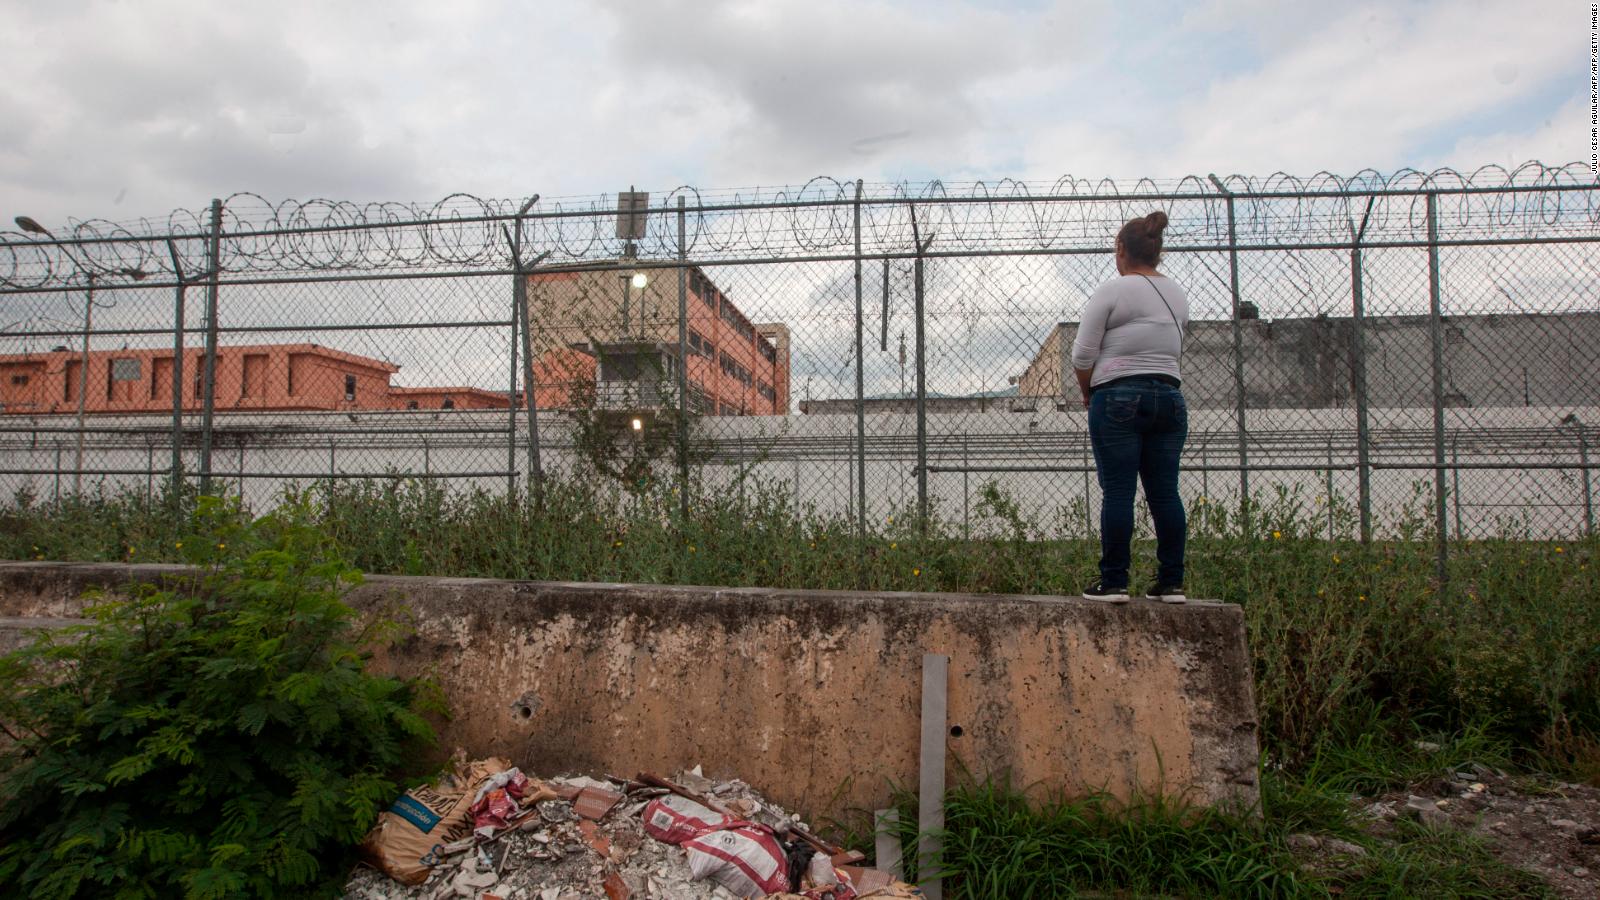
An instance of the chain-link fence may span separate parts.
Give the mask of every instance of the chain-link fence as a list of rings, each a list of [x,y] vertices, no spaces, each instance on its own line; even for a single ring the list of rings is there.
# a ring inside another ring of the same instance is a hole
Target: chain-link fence
[[[1181,488],[1194,515],[1249,527],[1272,506],[1299,508],[1331,539],[1429,534],[1441,542],[1498,537],[1560,538],[1593,534],[1590,446],[1600,414],[1600,195],[1587,167],[1527,165],[1513,171],[1177,181],[874,185],[821,180],[787,191],[511,201],[454,196],[432,206],[270,202],[245,194],[158,222],[87,221],[54,230],[24,217],[0,239],[0,486],[52,497],[104,483],[155,492],[171,477],[267,505],[285,483],[330,478],[414,476],[501,491],[576,470],[596,439],[690,449],[698,475],[714,489],[762,480],[862,527],[905,511],[981,529],[978,497],[993,484],[1054,533],[1092,535],[1098,515],[1085,419],[1068,359],[1079,310],[1112,269],[1110,239],[1124,220],[1161,208],[1171,219],[1162,269],[1187,289],[1193,313],[1182,364],[1192,420]]]

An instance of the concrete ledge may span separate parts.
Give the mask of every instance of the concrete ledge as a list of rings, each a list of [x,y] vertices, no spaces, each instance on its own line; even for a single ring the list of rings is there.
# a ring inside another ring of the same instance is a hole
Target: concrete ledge
[[[781,804],[825,816],[886,806],[890,783],[917,783],[921,659],[926,651],[950,655],[950,755],[975,773],[1009,771],[1014,782],[1037,791],[1161,792],[1208,804],[1258,802],[1256,718],[1242,611],[1230,604],[1167,605],[1143,600],[1119,606],[1060,597],[803,591],[374,576],[347,599],[360,610],[399,605],[415,613],[417,633],[379,662],[393,672],[435,674],[455,713],[442,738],[475,754],[502,754],[536,772],[670,770],[702,763],[710,777],[742,777]],[[76,616],[83,591],[181,575],[180,566],[0,562],[0,616]]]

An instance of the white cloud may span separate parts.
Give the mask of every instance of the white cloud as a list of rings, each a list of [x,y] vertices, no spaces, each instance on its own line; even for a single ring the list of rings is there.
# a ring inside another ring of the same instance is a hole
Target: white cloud
[[[1169,176],[1206,172],[1260,174],[1282,171],[1306,175],[1323,169],[1346,174],[1370,167],[1386,170],[1419,165],[1426,146],[1475,118],[1518,113],[1518,105],[1582,63],[1583,36],[1569,7],[1546,3],[1518,7],[1442,2],[1420,5],[1282,9],[1264,22],[1249,14],[1258,4],[1252,0],[1223,0],[1184,21],[1195,27],[1231,20],[1274,39],[1260,42],[1263,59],[1245,72],[1213,78],[1198,97],[1160,102],[1132,121],[1118,115],[1105,130],[1092,121],[1074,121],[1040,133],[1029,154],[1034,170],[1045,176],[1054,158],[1071,158],[1074,172]],[[1282,17],[1299,12],[1299,28],[1285,30]]]
[[[659,3],[529,4],[507,1],[211,4],[191,1],[11,3],[0,43],[9,71],[0,88],[0,191],[8,216],[132,218],[249,190],[269,197],[429,200],[458,191],[494,196],[590,194],[630,185],[661,191],[686,183],[711,188],[802,182],[817,174],[873,179],[1177,175],[1191,173],[1390,169],[1445,161],[1467,167],[1524,153],[1557,162],[1583,157],[1584,121],[1568,122],[1583,79],[1582,12],[1567,4],[1435,2],[1347,7],[1251,0],[1215,0],[1186,12],[1070,0],[1011,8],[988,2],[885,0],[665,0]]]

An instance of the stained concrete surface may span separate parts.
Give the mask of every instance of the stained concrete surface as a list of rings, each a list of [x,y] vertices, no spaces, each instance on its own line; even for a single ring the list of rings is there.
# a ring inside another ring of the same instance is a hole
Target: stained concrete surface
[[[917,782],[921,665],[924,652],[950,655],[949,776],[1002,772],[1034,792],[1162,792],[1204,803],[1256,804],[1257,729],[1242,611],[1230,604],[1169,605],[1140,601],[1118,606],[1062,597],[809,591],[373,576],[346,599],[360,611],[395,610],[414,619],[415,633],[377,660],[386,671],[436,676],[449,699],[453,718],[442,725],[442,747],[461,745],[473,756],[502,755],[536,771],[670,771],[702,764],[710,777],[740,777],[782,805],[820,818],[886,806],[891,785]],[[182,575],[181,566],[0,562],[0,617],[68,617],[80,614],[83,591]]]

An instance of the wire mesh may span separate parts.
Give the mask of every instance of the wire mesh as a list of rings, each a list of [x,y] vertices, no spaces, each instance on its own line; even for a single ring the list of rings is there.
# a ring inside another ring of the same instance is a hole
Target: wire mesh
[[[243,194],[159,221],[81,221],[51,232],[0,233],[0,283],[8,313],[0,328],[0,486],[47,497],[105,485],[157,492],[168,478],[197,478],[266,506],[286,484],[322,478],[421,477],[487,490],[515,490],[535,475],[579,476],[592,461],[594,434],[666,452],[681,421],[707,488],[732,491],[756,480],[778,485],[799,505],[870,524],[923,510],[979,535],[997,527],[991,497],[1004,492],[1049,535],[1092,536],[1099,512],[1084,412],[1069,361],[1078,315],[1095,287],[1113,275],[1110,238],[1126,219],[1162,208],[1171,218],[1162,270],[1186,289],[1192,314],[1182,365],[1191,421],[1180,491],[1198,520],[1271,502],[1306,504],[1328,538],[1430,534],[1450,539],[1557,538],[1593,533],[1593,428],[1600,419],[1600,287],[1595,275],[1600,197],[1585,168],[1527,165],[1514,170],[1255,178],[859,185],[822,178],[794,188],[745,192],[678,189],[654,198],[643,238],[619,238],[614,196],[494,201],[457,194],[430,205],[268,200]],[[642,468],[618,465],[617,477],[674,477],[665,454]]]

